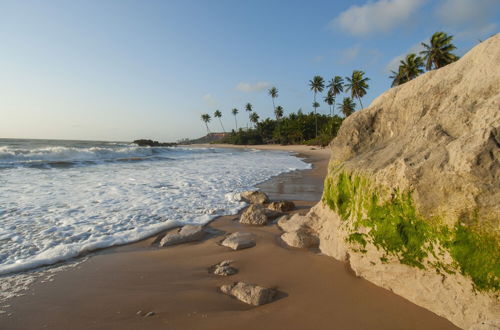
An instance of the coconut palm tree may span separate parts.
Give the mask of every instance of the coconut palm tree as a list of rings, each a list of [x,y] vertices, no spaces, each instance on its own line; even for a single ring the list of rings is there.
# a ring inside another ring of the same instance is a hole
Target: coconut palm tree
[[[426,62],[426,70],[436,69],[440,68],[455,61],[460,58],[451,52],[457,48],[451,43],[453,36],[447,34],[441,31],[442,32],[435,32],[432,36],[430,40],[430,44],[422,43],[421,44],[425,49],[419,53],[423,55]]]
[[[339,76],[335,76],[333,79],[332,78],[327,86],[327,87],[332,94],[333,96],[334,101],[333,102],[335,105],[336,97],[336,96],[343,92],[344,90],[344,83],[343,78]]]
[[[407,81],[400,67],[398,70],[398,72],[391,70],[391,76],[388,77],[391,79],[392,79],[391,87],[394,87],[402,84],[406,82]]]
[[[283,107],[281,106],[277,106],[274,112],[275,115],[278,122],[279,122],[279,120],[283,117],[284,113]]]
[[[231,111],[235,118],[235,122],[236,132],[238,129],[237,120],[236,116],[238,113],[239,112],[237,108],[233,108]]]
[[[259,118],[259,116],[256,112],[252,112],[249,116],[250,121],[255,124],[253,125],[256,126],[258,122]]]
[[[425,71],[423,69],[424,63],[423,59],[415,54],[411,53],[406,56],[404,60],[401,60],[399,68],[397,72],[392,71],[392,75],[389,77],[393,79],[392,87],[403,84],[404,83],[415,78],[419,75]]]
[[[413,79],[424,72],[423,68],[424,64],[424,63],[423,59],[415,54],[411,53],[409,54],[408,54],[404,60],[400,61],[400,70],[405,76],[407,80],[408,81]]]
[[[217,110],[214,113],[214,117],[219,119],[219,121],[221,125],[223,131],[225,134],[225,130],[222,123],[221,119],[222,115],[221,111]]]
[[[338,104],[340,105],[340,110],[344,115],[346,117],[347,117],[352,114],[355,110],[355,106],[356,106],[353,100],[349,97],[344,97],[343,102]]]
[[[250,113],[252,112],[253,108],[253,107],[251,103],[247,103],[245,106],[245,111],[246,111]],[[248,122],[247,124],[247,130],[248,128]]]
[[[330,109],[330,118],[332,115],[332,105],[336,104],[335,103],[335,99],[331,90],[329,90],[324,98],[324,102],[328,104]]]
[[[362,110],[363,106],[361,100],[364,95],[366,95],[366,91],[369,87],[367,83],[370,79],[364,76],[365,72],[358,70],[354,70],[351,77],[346,77],[347,82],[346,87],[346,91],[351,91],[351,95],[352,99],[357,98],[359,102]]]
[[[207,136],[210,132],[208,125],[208,124],[211,120],[211,118],[209,114],[202,114],[201,117],[202,121],[205,123],[207,131]]]
[[[278,89],[275,87],[273,87],[268,90],[268,94],[272,97],[273,106],[273,110],[277,109],[275,107],[274,99],[278,97]]]
[[[318,75],[313,77],[313,79],[309,81],[309,86],[311,91],[312,90],[314,94],[314,99],[313,104],[315,116],[316,136],[317,138],[317,117],[316,110],[318,106],[319,108],[319,103],[316,102],[316,95],[318,92],[322,92],[324,88],[324,79],[320,76]]]

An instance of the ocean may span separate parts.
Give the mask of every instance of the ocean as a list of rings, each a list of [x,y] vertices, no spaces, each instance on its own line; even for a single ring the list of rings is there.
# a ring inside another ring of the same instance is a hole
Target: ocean
[[[181,147],[139,147],[129,143],[111,142],[38,140],[0,139],[0,275],[16,273],[74,258],[93,250],[137,241],[174,226],[185,224],[205,224],[217,216],[235,214],[246,204],[239,200],[239,192],[254,188],[257,184],[281,173],[310,168],[309,164],[287,152],[249,149],[236,149]]]

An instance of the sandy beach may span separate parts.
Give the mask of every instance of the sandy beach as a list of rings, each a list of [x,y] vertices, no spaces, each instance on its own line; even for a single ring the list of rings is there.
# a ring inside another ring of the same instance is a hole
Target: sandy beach
[[[132,244],[103,250],[93,254],[88,260],[77,267],[57,274],[52,282],[34,284],[25,296],[10,299],[8,311],[11,315],[0,315],[0,329],[248,329],[457,329],[451,322],[363,279],[355,277],[344,264],[317,252],[289,248],[279,239],[280,229],[274,225],[259,227],[241,225],[236,220],[239,216],[223,216],[208,224],[214,233],[202,241],[165,248],[152,247],[155,237]],[[302,146],[251,146],[251,148],[286,150],[297,154],[313,164],[313,169],[281,175],[258,186],[274,200],[293,200],[297,206],[296,212],[304,213],[320,199],[329,158],[329,150]],[[258,307],[252,307],[219,292],[219,286],[236,281],[244,281],[279,289],[277,301]],[[256,247],[234,252],[219,244],[224,234],[236,231],[250,231],[258,237]],[[240,272],[229,277],[218,277],[207,272],[210,266],[226,259],[234,260],[234,265]],[[215,144],[208,147],[228,147]],[[151,317],[144,316],[150,312],[155,312]]]

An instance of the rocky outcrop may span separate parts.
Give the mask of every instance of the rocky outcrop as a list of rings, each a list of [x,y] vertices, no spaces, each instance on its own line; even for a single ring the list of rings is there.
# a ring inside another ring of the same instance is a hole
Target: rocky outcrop
[[[160,142],[147,139],[141,139],[137,140],[134,140],[133,143],[138,145],[139,146],[159,147],[172,147],[177,145],[177,143],[162,143]]]
[[[250,248],[256,245],[255,236],[254,234],[247,232],[235,232],[230,235],[221,242],[221,245],[228,247],[234,250],[239,250],[243,249]]]
[[[159,246],[163,247],[185,243],[190,242],[197,241],[203,238],[204,234],[203,226],[199,225],[185,225],[177,232],[169,233],[164,236],[161,240]]]
[[[295,209],[295,204],[291,201],[276,201],[268,204],[267,206],[269,209],[281,212],[287,212],[291,211]]]
[[[260,191],[255,190],[253,191],[246,191],[241,193],[240,195],[242,200],[248,203],[253,204],[264,204],[269,202],[269,200],[268,196],[264,193]]]
[[[325,254],[347,262],[356,274],[396,293],[448,319],[460,327],[468,329],[491,329],[499,326],[500,254],[500,109],[500,35],[497,34],[474,48],[459,60],[438,70],[430,71],[407,83],[391,89],[375,99],[369,107],[350,116],[345,120],[337,136],[331,143],[332,155],[322,200],[305,218],[279,222],[286,233],[298,233],[306,227],[319,238],[319,249]]]
[[[267,288],[256,285],[243,282],[234,283],[221,286],[220,290],[226,294],[234,297],[241,301],[254,306],[258,306],[272,302],[276,294],[276,289]]]
[[[256,225],[260,226],[268,224],[268,222],[277,218],[283,215],[283,213],[276,211],[268,209],[258,204],[252,204],[243,212],[240,218],[239,222],[243,224]]]

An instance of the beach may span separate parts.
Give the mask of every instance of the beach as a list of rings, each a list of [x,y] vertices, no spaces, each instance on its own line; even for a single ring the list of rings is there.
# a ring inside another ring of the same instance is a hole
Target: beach
[[[56,274],[51,282],[34,284],[25,295],[9,300],[8,314],[0,315],[0,329],[141,329],[228,329],[236,327],[243,329],[395,329],[455,329],[450,322],[392,293],[356,276],[343,263],[313,251],[289,248],[279,239],[280,231],[275,225],[257,227],[238,224],[236,216],[222,216],[209,223],[212,235],[202,241],[164,248],[151,246],[156,236],[136,243],[102,250],[92,254],[88,260],[74,268]],[[297,204],[296,212],[304,213],[320,199],[329,157],[329,150],[302,146],[266,147],[295,152],[313,164],[313,169],[284,174],[273,178],[259,186],[274,200],[289,199]],[[236,281],[244,281],[278,289],[278,295],[274,302],[258,307],[252,307],[219,292],[219,286]],[[258,237],[256,247],[235,252],[219,245],[224,233],[236,231],[250,231]],[[219,277],[207,272],[210,266],[228,258],[240,272],[230,277]]]

